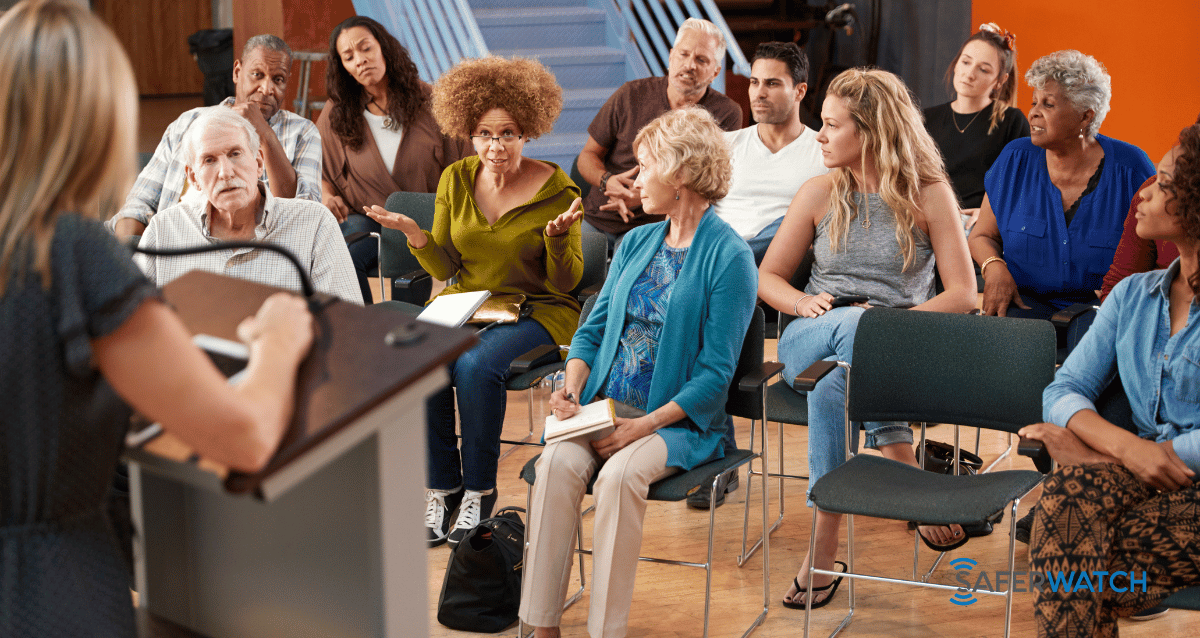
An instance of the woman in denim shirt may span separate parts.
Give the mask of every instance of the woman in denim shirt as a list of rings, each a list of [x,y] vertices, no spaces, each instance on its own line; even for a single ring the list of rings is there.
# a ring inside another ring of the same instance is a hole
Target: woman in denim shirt
[[[1180,248],[1180,256],[1168,269],[1133,275],[1121,282],[1101,308],[1094,324],[1044,392],[1044,415],[1050,422],[1024,427],[1021,435],[1044,441],[1061,468],[1048,478],[1034,518],[1031,548],[1031,569],[1046,572],[1087,572],[1093,575],[1093,591],[1077,588],[1043,589],[1036,593],[1035,614],[1040,636],[1076,635],[1116,636],[1116,619],[1155,606],[1174,591],[1200,583],[1200,490],[1194,482],[1200,461],[1200,256],[1200,124],[1183,130],[1179,145],[1169,151],[1158,166],[1157,182],[1145,188],[1137,212],[1137,234],[1145,239],[1170,240]],[[1097,413],[1093,402],[1118,373],[1132,408],[1137,434],[1106,421]],[[1107,572],[1105,587],[1096,586],[1094,572]]]

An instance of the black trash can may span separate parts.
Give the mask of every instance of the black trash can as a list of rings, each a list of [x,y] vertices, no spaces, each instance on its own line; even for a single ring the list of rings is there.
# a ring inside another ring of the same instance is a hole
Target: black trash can
[[[206,106],[216,105],[226,98],[235,95],[235,87],[232,76],[234,62],[232,29],[209,29],[195,32],[188,37],[189,49],[204,76],[203,98]]]

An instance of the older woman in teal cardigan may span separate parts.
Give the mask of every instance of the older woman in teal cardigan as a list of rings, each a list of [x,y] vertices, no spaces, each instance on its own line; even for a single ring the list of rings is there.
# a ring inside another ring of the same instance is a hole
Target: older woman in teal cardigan
[[[719,128],[707,110],[691,107],[666,113],[640,131],[634,143],[640,169],[636,183],[645,211],[668,216],[666,221],[633,229],[619,246],[597,303],[572,340],[564,387],[551,395],[550,407],[559,418],[569,418],[583,405],[605,395],[646,412],[643,417],[617,419],[614,433],[592,442],[582,437],[549,444],[539,459],[529,518],[529,542],[520,614],[540,638],[558,636],[580,503],[592,474],[599,473],[593,490],[596,504],[589,631],[592,636],[625,636],[649,485],[656,480],[722,456],[727,417],[723,408],[756,299],[757,275],[752,254],[744,240],[713,212],[711,205],[727,193],[731,172],[730,157]]]

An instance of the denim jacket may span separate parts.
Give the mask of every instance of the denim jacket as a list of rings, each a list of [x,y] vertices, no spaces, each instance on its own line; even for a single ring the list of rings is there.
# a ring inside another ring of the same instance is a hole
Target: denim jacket
[[[1172,440],[1175,452],[1188,467],[1200,473],[1200,302],[1194,299],[1189,307],[1187,325],[1174,335],[1170,335],[1169,298],[1171,282],[1180,271],[1180,262],[1177,258],[1167,269],[1132,275],[1119,283],[1101,307],[1094,322],[1043,393],[1043,418],[1064,428],[1077,411],[1096,408],[1093,402],[1119,371],[1121,381],[1130,401],[1139,436],[1159,442]]]

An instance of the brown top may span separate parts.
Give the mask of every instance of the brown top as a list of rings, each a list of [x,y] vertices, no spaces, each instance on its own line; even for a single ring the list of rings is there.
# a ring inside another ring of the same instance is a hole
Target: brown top
[[[331,107],[323,109],[317,123],[322,142],[323,178],[345,202],[352,212],[361,212],[364,205],[383,205],[390,194],[397,191],[435,193],[442,173],[446,167],[463,158],[474,154],[468,141],[456,139],[442,134],[428,108],[422,110],[410,125],[405,126],[392,173],[388,173],[365,117],[360,117],[363,133],[363,144],[357,151],[347,148],[331,127],[330,115]],[[422,89],[428,94],[432,89],[422,82]]]
[[[650,77],[627,82],[614,93],[597,114],[588,128],[589,136],[609,151],[604,160],[605,169],[614,174],[626,171],[638,165],[633,149],[633,142],[641,128],[671,108],[667,94],[668,79],[664,77]],[[586,220],[597,228],[609,233],[622,234],[635,227],[665,220],[663,215],[642,215],[640,206],[633,209],[637,215],[630,223],[624,223],[617,211],[602,211],[598,208],[608,201],[601,188],[592,187],[583,203]],[[710,112],[724,131],[734,131],[741,127],[742,115],[741,108],[730,98],[710,87],[697,104]]]

